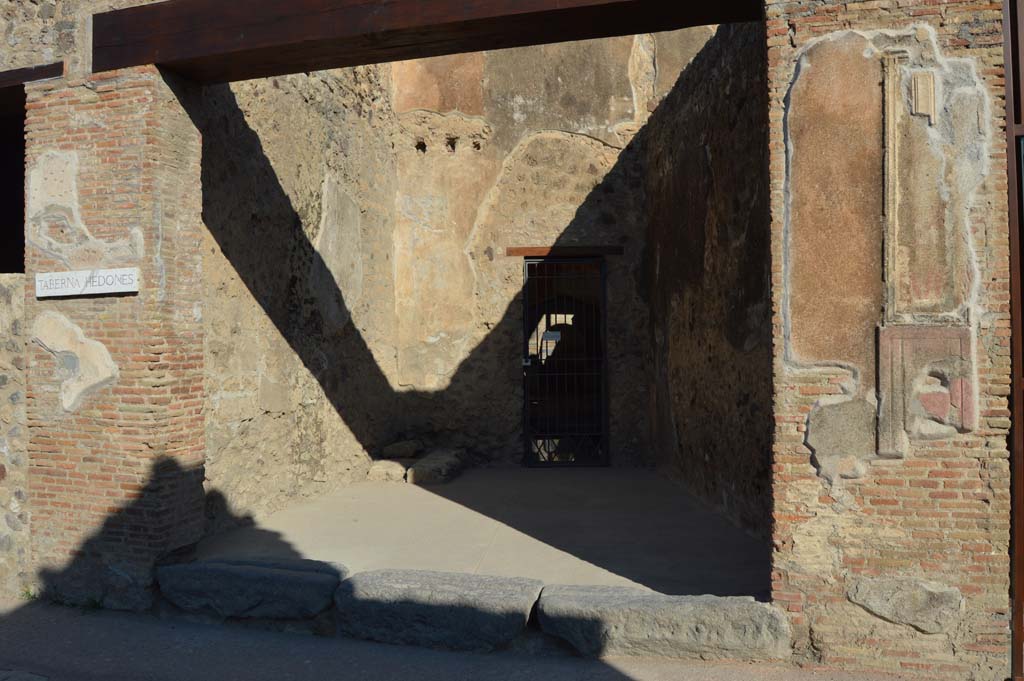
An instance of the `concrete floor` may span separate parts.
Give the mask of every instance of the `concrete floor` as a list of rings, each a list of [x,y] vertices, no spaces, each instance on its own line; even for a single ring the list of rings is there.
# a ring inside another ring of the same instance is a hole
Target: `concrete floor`
[[[638,585],[669,594],[750,595],[767,598],[770,575],[768,545],[745,534],[689,497],[678,485],[644,469],[472,469],[450,484],[423,488],[401,483],[359,483],[332,495],[258,519],[255,526],[234,530],[206,540],[198,549],[199,557],[301,557],[342,563],[354,572],[384,568],[404,568],[537,578],[549,584]]]
[[[400,647],[342,639],[283,634],[232,627],[159,620],[151,616],[101,611],[83,611],[40,603],[0,603],[0,681],[411,681],[504,681],[548,679],[563,681],[887,681],[895,677],[825,671],[800,670],[786,665],[708,664],[692,661],[614,658],[603,660],[585,660],[563,655],[526,655],[512,652],[492,654],[449,653],[410,647]]]

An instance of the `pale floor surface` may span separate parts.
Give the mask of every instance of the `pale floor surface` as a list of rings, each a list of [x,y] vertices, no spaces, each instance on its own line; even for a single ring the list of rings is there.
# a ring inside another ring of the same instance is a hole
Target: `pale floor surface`
[[[513,653],[480,654],[450,653],[410,647],[399,647],[341,639],[284,634],[223,626],[164,621],[151,616],[101,611],[83,611],[38,603],[0,603],[0,681],[507,681],[772,681],[893,681],[894,677],[824,671],[810,671],[781,666],[736,664],[710,664],[657,659],[631,659],[585,660],[561,655],[531,656]]]
[[[198,551],[198,557],[300,557],[342,563],[352,572],[389,568],[401,568],[537,578],[549,584],[641,585],[664,593],[768,596],[769,578],[769,545],[744,533],[688,496],[678,484],[664,479],[653,471],[633,469],[505,469],[472,469],[450,484],[421,488],[401,483],[360,483],[320,499],[258,519],[256,526],[237,529],[204,541]]]

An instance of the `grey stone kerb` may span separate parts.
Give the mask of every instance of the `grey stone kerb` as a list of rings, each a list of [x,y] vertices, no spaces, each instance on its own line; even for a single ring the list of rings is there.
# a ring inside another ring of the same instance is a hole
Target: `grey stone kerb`
[[[215,561],[165,566],[158,569],[157,577],[162,595],[173,604],[187,612],[207,614],[223,618],[299,620],[314,617],[330,608],[334,591],[347,571],[343,566],[304,560],[238,560],[221,562]]]
[[[322,617],[329,608],[340,633],[365,640],[464,651],[488,651],[506,648],[527,631],[535,611],[541,632],[566,642],[584,656],[614,655],[712,659],[779,660],[791,655],[791,631],[785,611],[750,598],[724,598],[712,596],[668,596],[637,588],[589,586],[548,586],[531,579],[411,570],[380,570],[345,577],[345,568],[312,561],[263,561],[256,560],[214,561],[162,567],[157,571],[162,596],[183,610],[226,618],[298,620]]]
[[[544,632],[566,640],[581,654],[589,656],[623,655],[632,656],[656,656],[680,658],[766,660],[787,658],[791,652],[791,631],[786,613],[774,606],[756,602],[753,598],[704,596],[669,596],[626,587],[582,586],[551,586],[544,589],[538,607],[540,625]]]
[[[350,636],[389,643],[399,643],[457,650],[492,650],[506,646],[524,631],[543,585],[537,580],[410,570],[384,570],[358,574],[339,585],[335,598],[339,628]]]

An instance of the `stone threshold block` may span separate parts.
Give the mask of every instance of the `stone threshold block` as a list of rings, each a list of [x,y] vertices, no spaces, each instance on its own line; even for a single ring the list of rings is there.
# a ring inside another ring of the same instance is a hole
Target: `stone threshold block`
[[[164,566],[157,568],[157,579],[162,595],[171,603],[185,612],[217,616],[224,618],[298,620],[312,618],[330,609],[335,591],[348,572],[343,566],[310,560],[238,559],[219,561],[206,561]]]
[[[423,485],[442,484],[448,482],[458,476],[462,471],[465,465],[465,452],[457,449],[440,449],[432,451],[409,467],[406,478],[408,483],[416,485]]]
[[[375,462],[370,468],[367,475],[367,480],[371,482],[397,482],[404,483],[409,469],[414,465],[415,459],[389,459]]]
[[[339,631],[352,637],[387,643],[413,645],[453,650],[490,651],[507,646],[525,630],[531,613],[544,585],[536,580],[410,570],[382,570],[357,574],[342,582],[335,595]]]
[[[417,457],[421,452],[423,448],[423,443],[417,440],[405,440],[392,443],[381,450],[380,459],[412,459]]]
[[[405,482],[416,485],[429,485],[444,484],[458,477],[465,467],[466,457],[464,450],[452,449],[440,449],[429,452],[422,458],[387,458],[374,462],[368,471],[367,480],[371,482]]]
[[[779,608],[744,597],[688,596],[669,596],[629,587],[581,586],[551,586],[543,588],[538,607],[539,622],[543,632],[567,641],[582,655],[596,657],[612,655],[744,660],[769,660],[787,658],[791,650],[791,632],[785,613]]]

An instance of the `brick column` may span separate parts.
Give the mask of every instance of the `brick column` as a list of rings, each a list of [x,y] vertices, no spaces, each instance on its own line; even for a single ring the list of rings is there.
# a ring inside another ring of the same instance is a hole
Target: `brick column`
[[[169,83],[155,67],[141,67],[74,80],[39,83],[28,87],[26,173],[26,325],[29,337],[27,373],[29,486],[33,556],[42,589],[71,603],[98,603],[111,608],[140,609],[149,607],[152,565],[160,555],[198,540],[202,529],[204,460],[200,136],[178,97],[187,96],[187,86]],[[36,273],[139,267],[141,284],[138,294],[37,299],[33,280]]]
[[[769,63],[775,398],[773,599],[789,609],[798,657],[851,669],[877,670],[929,678],[1004,680],[1009,674],[1009,465],[1007,452],[1010,319],[1001,5],[997,3],[919,0],[876,0],[857,2],[766,0]]]

